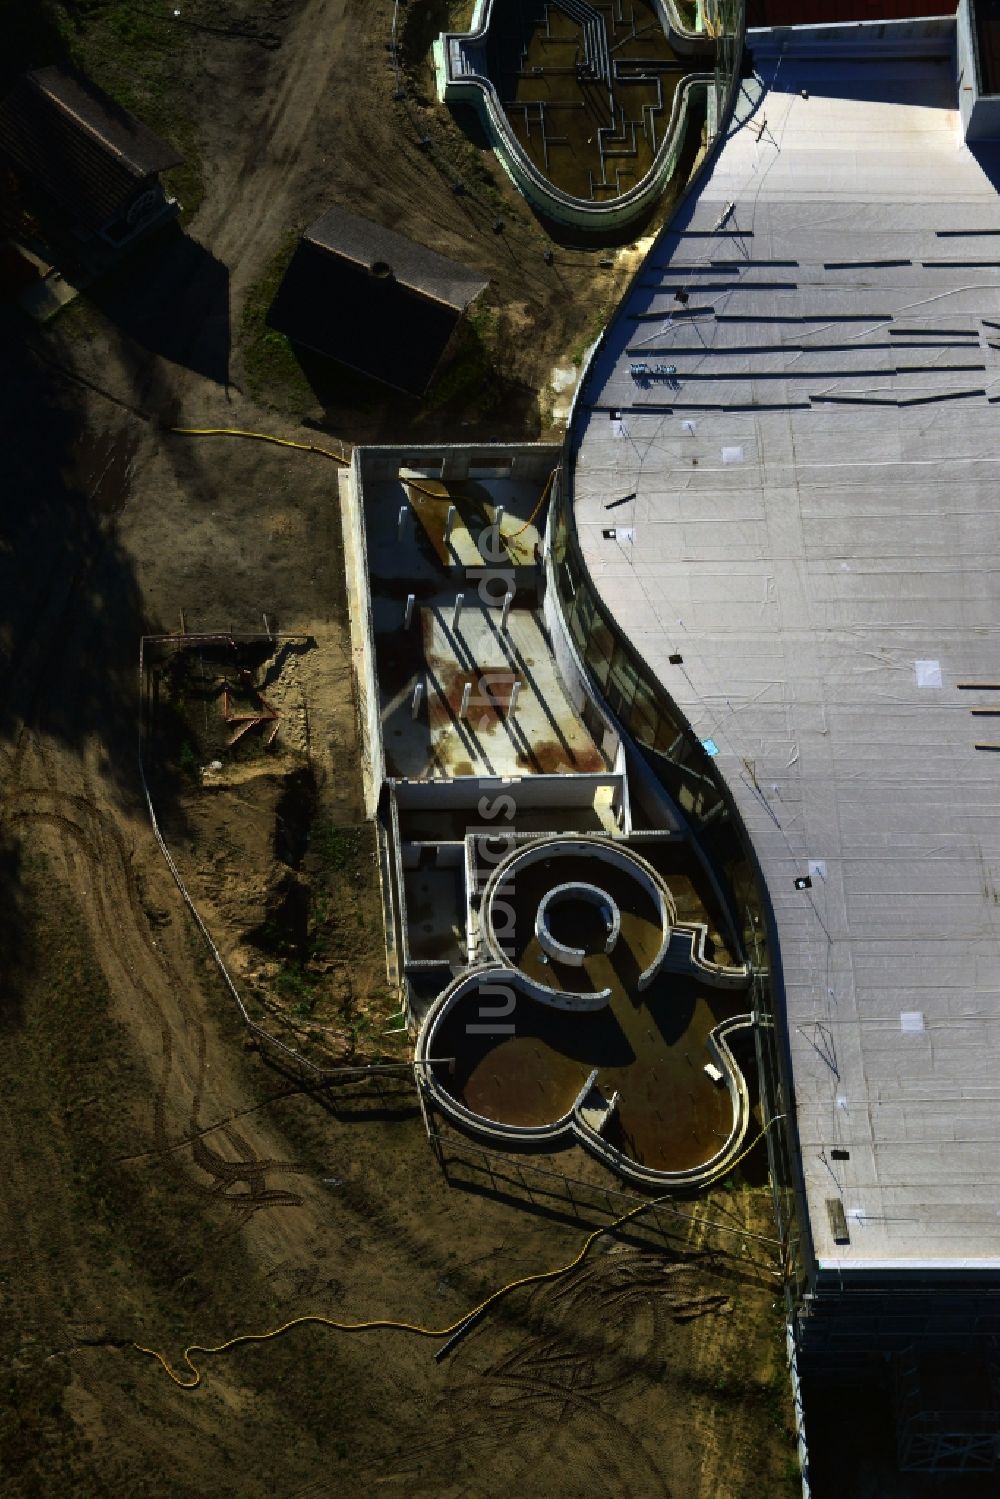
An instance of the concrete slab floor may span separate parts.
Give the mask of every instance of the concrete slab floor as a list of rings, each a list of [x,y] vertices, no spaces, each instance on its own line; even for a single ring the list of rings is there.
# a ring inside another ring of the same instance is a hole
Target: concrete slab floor
[[[409,652],[411,668],[403,681],[381,699],[387,771],[391,774],[411,778],[570,772],[599,772],[606,768],[602,755],[566,696],[534,613],[511,611],[506,632],[501,632],[499,611],[476,606],[463,608],[458,628],[453,628],[454,601],[445,599],[416,610],[411,632],[418,650]],[[412,713],[414,692],[420,684],[424,691],[416,717]],[[516,705],[510,709],[516,687]]]
[[[465,480],[451,485],[435,480],[401,478],[368,486],[365,513],[376,659],[387,774],[408,778],[602,771],[607,768],[603,755],[566,695],[541,628],[537,611],[540,578],[535,558],[544,514],[535,515],[543,490],[537,480]],[[502,617],[506,594],[512,594],[506,628]],[[407,600],[412,593],[414,601],[407,626]]]

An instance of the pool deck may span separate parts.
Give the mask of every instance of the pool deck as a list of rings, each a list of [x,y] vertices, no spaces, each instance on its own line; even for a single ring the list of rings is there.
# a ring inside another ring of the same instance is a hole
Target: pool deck
[[[864,55],[846,27],[844,44],[788,33],[783,55],[764,33],[749,38],[758,77],[746,79],[731,132],[709,175],[655,245],[579,397],[575,491],[580,538],[595,586],[703,740],[710,739],[759,856],[776,915],[810,1229],[821,1270],[1000,1270],[1000,756],[1000,720],[969,711],[1000,708],[1000,690],[960,690],[960,683],[1000,683],[1000,403],[1000,154],[973,156],[962,142],[951,61],[872,45]],[[636,382],[629,372],[637,357],[677,365],[676,384]],[[835,1242],[831,1200],[843,1205],[850,1242]],[[608,517],[605,505],[634,493]]]

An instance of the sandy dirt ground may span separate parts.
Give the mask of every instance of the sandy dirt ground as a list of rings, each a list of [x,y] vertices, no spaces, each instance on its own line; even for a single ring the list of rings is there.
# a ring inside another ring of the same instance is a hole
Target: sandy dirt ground
[[[398,53],[407,99],[396,100],[397,79],[387,47],[393,13],[389,0],[274,0],[262,9],[282,38],[278,48],[196,35],[181,58],[183,115],[196,122],[204,197],[182,236],[165,237],[92,293],[91,315],[71,312],[73,368],[118,400],[159,418],[204,423],[232,418],[249,389],[265,404],[329,430],[347,441],[437,439],[443,429],[473,437],[535,436],[551,431],[556,390],[598,332],[636,263],[635,242],[610,246],[554,241],[480,143],[472,116],[461,127],[434,97],[427,49],[438,28],[463,13],[442,1],[404,6]],[[460,340],[455,363],[423,403],[408,402],[301,352],[269,351],[246,323],[247,307],[268,278],[268,269],[307,224],[333,204],[342,203],[478,271],[489,284]]]
[[[382,0],[308,0],[263,11],[281,46],[206,39],[184,61],[187,107],[201,144],[206,199],[186,230],[141,253],[126,272],[44,332],[5,311],[0,371],[8,439],[0,451],[0,861],[3,951],[0,1034],[7,1085],[0,1099],[0,1345],[7,1384],[0,1429],[2,1495],[338,1496],[367,1486],[412,1495],[680,1495],[730,1499],[789,1491],[791,1445],[772,1249],[742,1232],[770,1233],[766,1190],[739,1186],[706,1207],[731,1232],[605,1237],[571,1277],[512,1296],[439,1365],[428,1342],[403,1333],[341,1334],[310,1328],[211,1362],[200,1390],[183,1392],[132,1341],[179,1351],[309,1312],[447,1324],[497,1284],[574,1256],[586,1232],[613,1216],[599,1196],[550,1200],[517,1171],[442,1170],[427,1143],[412,1088],[392,1082],[305,1087],[252,1050],[153,838],[138,778],[139,636],[185,628],[196,631],[276,629],[316,642],[308,680],[317,812],[334,830],[357,828],[361,795],[335,466],[322,457],[227,439],[177,437],[169,425],[238,426],[312,440],[316,432],[253,402],[241,387],[241,307],[288,223],[305,223],[330,200],[352,201],[472,262],[499,254],[483,211],[458,198],[412,142],[395,139]],[[197,783],[162,777],[157,809],[227,954],[266,909],[278,787],[271,767],[211,805]],[[517,377],[528,385],[581,334],[581,310],[603,277],[592,252],[572,260],[580,296],[566,297],[568,268],[542,264],[543,233],[523,207],[508,199],[512,250],[497,293],[545,334]],[[370,854],[341,922],[328,915],[332,973],[372,966],[380,915]],[[441,432],[442,417],[352,402],[324,414],[345,439]],[[527,406],[516,402],[496,420],[523,434]]]

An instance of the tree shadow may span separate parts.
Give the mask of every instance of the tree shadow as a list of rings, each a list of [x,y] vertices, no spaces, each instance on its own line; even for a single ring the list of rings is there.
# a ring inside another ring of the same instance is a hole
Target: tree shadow
[[[0,92],[4,91],[24,69],[41,67],[64,60],[67,54],[66,40],[59,26],[54,7],[46,0],[34,0],[28,4],[21,0],[0,0],[0,34],[3,38],[3,47],[0,53]]]
[[[24,730],[53,740],[82,757],[85,751],[130,809],[142,807],[137,771],[138,681],[139,636],[147,631],[134,566],[118,535],[117,517],[128,495],[132,454],[140,431],[136,417],[111,408],[106,429],[97,431],[85,421],[83,400],[50,361],[41,334],[24,319],[8,310],[3,316],[0,350],[0,391],[11,438],[0,447],[0,773],[14,769],[15,747]]]
[[[124,336],[150,353],[158,355],[225,386],[229,381],[230,330],[229,272],[226,266],[175,223],[158,230],[152,238],[137,247],[114,269],[89,286],[87,296]]]

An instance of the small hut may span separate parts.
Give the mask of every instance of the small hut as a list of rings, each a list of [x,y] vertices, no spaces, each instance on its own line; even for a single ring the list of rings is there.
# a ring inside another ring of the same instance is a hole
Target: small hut
[[[52,66],[23,74],[0,103],[0,162],[18,200],[48,228],[69,232],[78,242],[118,250],[178,212],[178,204],[165,193],[159,174],[182,163],[179,154],[92,82],[66,66]]]
[[[425,392],[469,305],[488,284],[469,269],[401,235],[338,206],[329,210],[304,232],[266,319],[268,324],[298,344],[408,395],[419,396]]]

